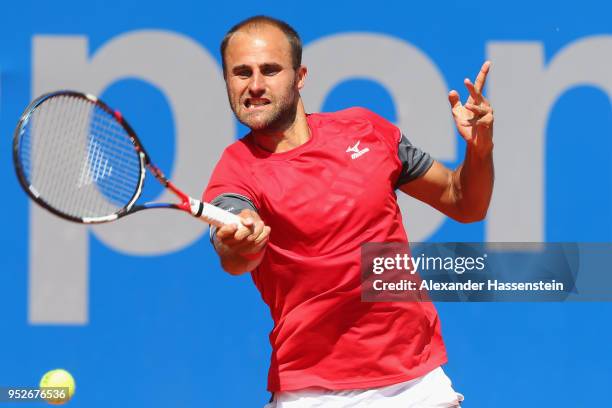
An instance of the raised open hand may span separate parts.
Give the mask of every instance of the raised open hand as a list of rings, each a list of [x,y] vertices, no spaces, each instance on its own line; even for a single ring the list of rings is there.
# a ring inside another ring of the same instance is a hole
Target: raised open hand
[[[469,96],[465,104],[461,104],[459,93],[453,89],[448,96],[456,126],[460,134],[464,139],[479,155],[483,156],[491,152],[493,145],[492,139],[493,133],[493,124],[494,120],[493,111],[488,100],[481,94],[491,65],[490,61],[486,61],[482,66],[474,84],[467,78],[463,81],[469,92]]]

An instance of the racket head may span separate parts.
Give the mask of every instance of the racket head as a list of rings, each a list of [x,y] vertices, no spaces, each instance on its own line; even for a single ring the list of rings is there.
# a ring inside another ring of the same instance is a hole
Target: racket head
[[[59,217],[78,223],[100,223],[114,220],[128,213],[142,192],[148,158],[134,131],[120,114],[94,96],[76,91],[64,90],[41,95],[28,106],[18,122],[13,138],[13,161],[19,183],[32,200]]]

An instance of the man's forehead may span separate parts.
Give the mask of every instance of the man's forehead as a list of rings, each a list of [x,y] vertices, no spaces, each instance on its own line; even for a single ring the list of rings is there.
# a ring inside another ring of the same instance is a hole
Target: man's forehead
[[[228,56],[232,55],[236,56],[243,53],[264,52],[281,55],[286,54],[291,55],[291,47],[287,38],[283,31],[273,25],[265,24],[256,25],[244,27],[234,33],[229,40],[226,52]]]

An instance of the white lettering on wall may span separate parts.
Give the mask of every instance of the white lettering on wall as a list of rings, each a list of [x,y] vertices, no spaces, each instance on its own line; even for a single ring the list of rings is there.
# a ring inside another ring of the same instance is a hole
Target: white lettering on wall
[[[174,118],[176,151],[174,173],[167,175],[189,194],[200,195],[221,152],[233,140],[234,128],[218,63],[198,44],[183,35],[165,31],[137,31],[115,37],[89,56],[87,38],[82,36],[35,36],[33,42],[32,97],[54,89],[68,88],[99,94],[117,80],[136,77],[158,88],[166,97]],[[565,46],[545,67],[542,43],[493,42],[488,44],[487,55],[494,63],[487,91],[496,112],[495,142],[496,186],[486,226],[486,240],[491,241],[544,241],[545,133],[549,112],[556,100],[572,86],[593,85],[612,95],[612,36],[598,36],[580,40]],[[374,80],[384,86],[393,100],[397,111],[397,124],[413,143],[443,161],[456,161],[457,141],[447,100],[448,90],[442,75],[431,59],[419,49],[401,40],[378,34],[357,33],[328,36],[310,44],[304,50],[304,63],[309,67],[309,76],[303,92],[308,111],[319,111],[331,89],[343,81],[357,78]],[[175,252],[197,240],[208,229],[186,215],[170,211],[141,212],[112,224],[91,228],[63,221],[32,204],[30,208],[29,319],[31,323],[52,324],[85,324],[88,320],[88,232],[92,232],[109,247],[130,255],[157,255]],[[440,227],[446,217],[401,193],[399,199],[411,241],[425,240]],[[171,135],[140,135],[145,145],[152,139]],[[174,199],[166,194],[160,200]]]

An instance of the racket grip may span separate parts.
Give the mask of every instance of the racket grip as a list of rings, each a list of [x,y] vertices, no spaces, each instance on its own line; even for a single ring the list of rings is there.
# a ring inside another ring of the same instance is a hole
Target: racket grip
[[[198,200],[192,199],[190,201],[191,213],[196,217],[201,219],[209,224],[219,227],[229,224],[235,225],[239,227],[242,226],[241,218],[236,215],[213,205]]]

